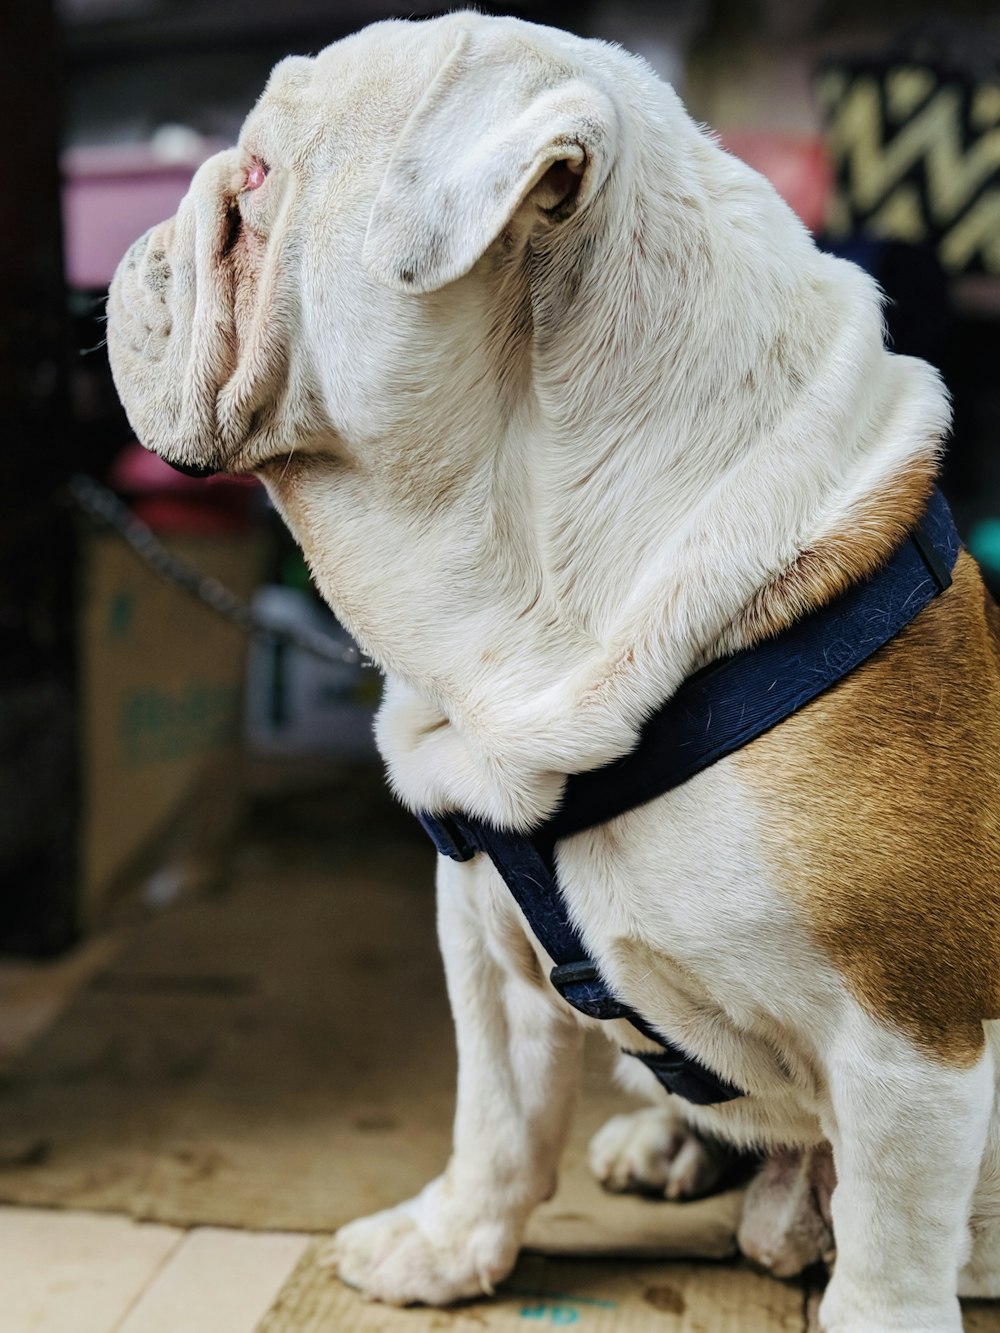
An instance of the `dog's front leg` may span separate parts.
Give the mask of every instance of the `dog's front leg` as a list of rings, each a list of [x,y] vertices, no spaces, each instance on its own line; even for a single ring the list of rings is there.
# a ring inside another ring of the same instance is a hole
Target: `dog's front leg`
[[[823,1333],[961,1333],[962,1321],[956,1293],[959,1271],[969,1252],[969,1210],[984,1151],[994,1095],[993,1059],[988,1049],[971,1069],[954,1068],[924,1055],[883,1029],[880,1036],[852,1034],[843,1056],[829,1069],[833,1121],[828,1125],[837,1179],[830,1206],[837,1249],[836,1267],[819,1311]]]
[[[581,1040],[580,1028],[546,984],[534,954],[488,863],[482,857],[464,865],[438,861],[438,925],[456,1031],[459,1061],[458,1092],[452,1156],[445,1173],[407,1203],[342,1227],[325,1255],[345,1281],[372,1297],[393,1304],[441,1304],[489,1292],[513,1267],[529,1213],[555,1188],[557,1166],[572,1111]]]

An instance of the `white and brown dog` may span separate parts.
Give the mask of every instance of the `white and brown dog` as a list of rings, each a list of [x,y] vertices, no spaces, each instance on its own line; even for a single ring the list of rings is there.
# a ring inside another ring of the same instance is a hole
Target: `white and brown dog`
[[[566,778],[629,752],[643,721],[701,664],[772,633],[873,571],[904,539],[926,504],[948,420],[947,398],[933,369],[884,350],[878,290],[862,271],[822,253],[766,181],[722,151],[642,62],[614,47],[516,21],[462,13],[429,23],[381,23],[310,58],[281,62],[234,148],[202,166],[177,214],[131,247],[111,289],[109,342],[118,388],[140,439],[173,463],[259,474],[308,556],[318,587],[388,678],[377,733],[395,791],[412,808],[464,811],[519,830],[555,808]],[[613,1183],[660,1169],[667,1188],[681,1121],[732,1142],[785,1149],[832,1143],[837,1264],[820,1312],[827,1333],[961,1329],[958,1294],[1000,1295],[1000,1129],[996,1087],[1000,983],[1000,678],[994,613],[971,559],[960,555],[951,587],[867,664],[788,721],[662,798],[561,844],[558,875],[573,918],[606,978],[638,1012],[749,1095],[712,1109],[669,1103],[612,1126],[594,1146],[599,1170]],[[342,1277],[383,1301],[442,1303],[490,1290],[513,1266],[528,1213],[551,1192],[573,1100],[582,1022],[546,982],[548,966],[488,861],[439,866],[439,926],[461,1057],[453,1157],[417,1200],[343,1228],[333,1246]],[[645,1069],[626,1071],[636,1088],[659,1093]]]

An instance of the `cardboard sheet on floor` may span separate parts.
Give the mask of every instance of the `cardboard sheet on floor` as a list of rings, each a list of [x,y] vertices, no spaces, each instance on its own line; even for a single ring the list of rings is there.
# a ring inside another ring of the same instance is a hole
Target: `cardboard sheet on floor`
[[[600,1263],[526,1255],[492,1299],[445,1310],[395,1309],[367,1303],[317,1264],[315,1251],[306,1255],[256,1333],[407,1333],[508,1333],[571,1327],[590,1333],[788,1333],[805,1333],[807,1296],[798,1284],[781,1284],[738,1265],[604,1261]]]
[[[126,947],[73,1000],[66,1012],[0,1084],[0,1202],[110,1210],[153,1221],[321,1232],[412,1195],[441,1169],[448,1154],[454,1083],[453,1039],[434,933],[431,855],[405,818],[386,805],[366,826],[367,799],[352,811],[349,792],[332,801],[322,837],[270,832],[248,845],[228,893],[181,907],[134,926]],[[608,1115],[631,1105],[611,1085],[604,1042],[597,1037],[590,1054],[577,1121],[559,1192],[533,1221],[528,1243],[547,1254],[682,1255],[721,1257],[732,1253],[740,1198],[734,1193],[683,1206],[605,1195],[590,1179],[584,1160],[586,1140]]]

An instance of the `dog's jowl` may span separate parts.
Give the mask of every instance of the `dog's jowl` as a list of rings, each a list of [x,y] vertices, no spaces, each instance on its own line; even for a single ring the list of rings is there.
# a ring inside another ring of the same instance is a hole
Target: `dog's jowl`
[[[492,851],[477,843],[438,858],[439,923],[461,1061],[452,1159],[418,1198],[343,1228],[329,1250],[342,1279],[381,1301],[442,1303],[487,1292],[512,1269],[530,1211],[553,1191],[585,1027],[606,1011],[624,1078],[651,1106],[607,1126],[591,1147],[594,1169],[612,1187],[647,1183],[676,1198],[711,1187],[725,1142],[769,1149],[773,1161],[748,1195],[747,1250],[787,1274],[835,1244],[837,1259],[819,1316],[827,1333],[960,1330],[959,1294],[1000,1296],[1000,1132],[996,1088],[1000,991],[1000,687],[996,615],[933,487],[949,414],[944,389],[931,367],[883,349],[879,291],[861,270],[823,253],[765,180],[720,149],[643,63],[617,48],[513,20],[461,12],[429,23],[379,23],[311,58],[281,62],[233,148],[201,167],[177,213],[131,247],[110,291],[109,343],[118,389],[140,439],[173,464],[258,474],[304,549],[323,595],[387,676],[377,735],[394,791],[438,828],[492,829],[522,850],[596,770],[654,749],[650,729],[707,664],[723,661],[734,717],[774,688],[791,706],[685,775],[555,837],[539,852],[581,964],[569,972]],[[828,666],[834,629],[851,662],[810,697],[792,687],[803,634]],[[664,1045],[708,1082],[691,1102],[661,1073]],[[673,764],[667,724],[651,767]]]

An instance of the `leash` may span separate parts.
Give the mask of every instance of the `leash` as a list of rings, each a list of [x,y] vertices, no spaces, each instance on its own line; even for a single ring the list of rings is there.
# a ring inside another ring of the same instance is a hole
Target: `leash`
[[[203,574],[189,561],[169,550],[149,527],[111,489],[85,474],[75,474],[67,483],[69,494],[81,510],[92,520],[116,533],[158,577],[185,592],[248,635],[272,644],[285,643],[326,662],[369,667],[373,664],[363,657],[357,646],[303,625],[296,627],[274,625],[215,577]]]
[[[922,520],[880,572],[794,624],[775,638],[711,664],[688,679],[644,726],[637,746],[622,759],[596,770],[569,776],[559,810],[528,834],[513,833],[457,813],[418,815],[440,854],[462,862],[481,852],[492,860],[537,939],[554,963],[549,980],[567,1003],[593,1019],[626,1019],[661,1046],[659,1052],[626,1051],[646,1065],[669,1091],[696,1104],[718,1104],[745,1094],[674,1043],[616,996],[599,972],[571,921],[558,885],[556,848],[561,839],[605,823],[665,793],[757,738],[828,690],[885,645],[949,586],[960,543],[945,497],[935,489]]]

